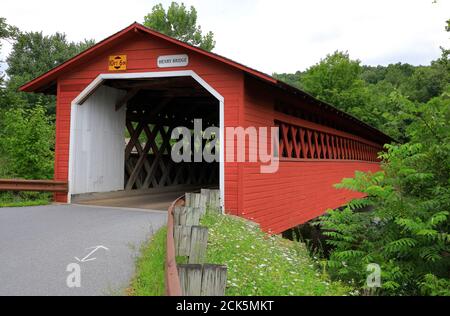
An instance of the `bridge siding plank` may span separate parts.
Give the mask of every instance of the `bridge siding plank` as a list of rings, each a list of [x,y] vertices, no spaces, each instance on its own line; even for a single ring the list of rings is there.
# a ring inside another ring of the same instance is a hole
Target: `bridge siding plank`
[[[275,174],[260,174],[260,163],[242,163],[242,184],[239,188],[240,196],[242,196],[242,206],[239,210],[238,215],[257,222],[263,230],[276,234],[312,219],[323,214],[327,209],[340,207],[353,198],[364,196],[356,192],[334,189],[333,184],[340,182],[342,178],[353,177],[355,170],[376,172],[380,168],[378,163],[362,161],[316,160],[302,160],[296,161],[280,160],[279,171]],[[290,102],[295,103],[300,101],[285,96],[267,86],[252,79],[245,79],[244,115],[244,127],[253,126],[257,127],[274,126],[274,119],[281,116],[274,108],[277,98],[283,98]],[[303,121],[292,116],[282,115],[289,118],[290,123],[302,125]],[[355,139],[363,139],[359,136],[354,135]],[[248,152],[248,144],[245,148]]]

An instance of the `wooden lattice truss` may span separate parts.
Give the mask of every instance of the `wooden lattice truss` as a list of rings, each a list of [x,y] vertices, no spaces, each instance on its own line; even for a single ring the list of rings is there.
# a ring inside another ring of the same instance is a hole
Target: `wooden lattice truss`
[[[280,156],[285,158],[302,159],[322,159],[347,160],[378,161],[378,154],[382,149],[380,146],[356,137],[346,137],[322,131],[315,130],[282,122],[276,122],[280,129]]]
[[[184,162],[176,163],[171,159],[171,149],[174,141],[170,139],[174,128],[181,126],[193,129],[194,125],[194,119],[202,119],[203,128],[219,125],[219,106],[217,100],[190,78],[169,78],[154,80],[115,81],[108,83],[116,88],[125,89],[128,93],[116,105],[117,110],[126,105],[126,127],[129,137],[125,150],[125,190],[154,188],[178,185],[216,185],[219,181],[219,163]],[[206,145],[206,141],[202,140],[202,147],[198,148],[192,147],[192,156],[195,150],[200,150]]]

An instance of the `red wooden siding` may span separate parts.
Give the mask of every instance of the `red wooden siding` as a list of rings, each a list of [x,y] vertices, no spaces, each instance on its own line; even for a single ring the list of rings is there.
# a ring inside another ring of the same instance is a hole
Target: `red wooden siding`
[[[244,163],[239,166],[240,177],[242,182],[239,187],[239,215],[255,221],[260,224],[263,230],[278,233],[312,219],[324,213],[327,209],[340,207],[353,198],[361,197],[361,194],[349,191],[335,189],[332,185],[340,182],[344,177],[353,177],[355,170],[375,172],[379,170],[379,165],[376,161],[376,152],[382,149],[380,145],[367,140],[361,137],[275,111],[274,106],[280,97],[291,103],[302,102],[293,98],[289,97],[252,78],[245,78],[244,126],[280,126],[280,160],[279,171],[274,174],[260,174],[260,163]]]
[[[80,94],[82,90],[100,74],[108,72],[108,59],[110,55],[127,55],[128,64],[126,72],[139,72],[164,71],[156,66],[157,56],[188,53],[190,59],[188,67],[167,68],[166,71],[181,70],[193,70],[225,98],[225,126],[237,126],[239,122],[239,110],[242,106],[243,100],[243,73],[234,69],[227,65],[165,41],[142,33],[135,33],[133,36],[117,43],[114,47],[90,60],[82,66],[65,73],[58,80],[57,110],[56,121],[57,128],[56,137],[55,180],[68,180],[68,171],[70,128],[70,108],[72,100]],[[225,163],[225,203],[229,212],[237,215],[238,182],[237,171],[237,163]],[[57,193],[56,200],[60,202],[66,202],[66,195]]]
[[[55,180],[68,181],[71,103],[99,74],[108,73],[109,55],[127,55],[127,72],[142,72],[184,70],[193,70],[225,98],[225,127],[280,127],[280,163],[278,172],[273,174],[261,174],[259,163],[225,163],[225,203],[227,212],[251,219],[261,224],[263,230],[278,233],[323,214],[326,209],[340,207],[351,199],[362,195],[349,191],[337,190],[332,186],[346,177],[352,177],[355,171],[379,171],[377,154],[382,148],[380,143],[389,139],[386,135],[331,107],[266,75],[232,62],[222,57],[197,50],[163,37],[137,30],[130,27],[107,40],[68,63],[60,70],[56,69],[22,87],[24,91],[44,91],[50,82],[56,79],[57,85]],[[161,69],[156,66],[159,55],[189,54],[189,63],[187,67]],[[58,202],[66,202],[68,197],[60,192],[54,196]],[[246,144],[246,153],[250,149]]]
[[[376,163],[372,163],[352,161],[332,162],[328,161],[314,162],[301,162],[281,161],[278,173],[274,174],[260,174],[259,165],[255,164],[246,164],[243,170],[243,178],[244,184],[242,189],[244,199],[241,216],[258,222],[263,230],[278,233],[305,222],[323,214],[327,209],[340,207],[353,198],[362,197],[362,195],[354,192],[342,190],[337,190],[332,186],[343,178],[353,176],[355,170],[368,171],[378,171],[380,166]]]
[[[382,149],[382,147],[360,138],[337,131],[327,131],[321,127],[311,127],[313,124],[305,124],[302,120],[292,119],[297,123],[287,123],[282,121],[285,115],[275,114],[275,125],[279,127],[280,133],[280,148],[279,150],[281,158],[296,159],[308,159],[323,160],[327,159],[336,160],[356,160],[378,162],[378,154]]]

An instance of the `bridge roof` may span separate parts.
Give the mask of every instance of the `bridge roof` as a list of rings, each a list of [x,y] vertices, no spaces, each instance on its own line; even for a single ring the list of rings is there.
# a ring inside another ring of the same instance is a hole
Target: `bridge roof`
[[[119,40],[128,36],[136,32],[141,32],[153,36],[180,46],[220,62],[226,64],[235,69],[242,71],[248,75],[263,81],[282,90],[287,93],[295,95],[313,102],[315,106],[320,106],[325,112],[333,112],[353,124],[356,124],[367,130],[382,142],[387,143],[392,141],[392,138],[375,128],[321,100],[320,100],[301,90],[260,71],[254,69],[237,62],[230,59],[178,40],[146,27],[141,24],[134,22],[133,24],[105,39],[56,67],[41,75],[20,87],[19,90],[25,92],[38,92],[48,94],[56,94],[56,80],[62,75],[80,65],[88,59],[99,53],[107,50]]]

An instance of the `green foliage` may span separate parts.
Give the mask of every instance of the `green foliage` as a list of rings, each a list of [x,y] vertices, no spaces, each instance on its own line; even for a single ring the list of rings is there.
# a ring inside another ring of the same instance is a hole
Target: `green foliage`
[[[1,40],[11,40],[15,38],[19,33],[19,31],[17,28],[6,23],[6,19],[2,17],[0,17],[0,50],[2,46]],[[4,96],[4,74],[0,72],[0,101]],[[0,60],[0,63],[3,63],[3,60]]]
[[[7,59],[8,68],[6,72],[9,78],[4,91],[0,103],[0,108],[9,108],[19,106],[31,108],[39,101],[46,109],[49,114],[55,114],[55,98],[52,96],[41,96],[36,94],[22,93],[17,92],[18,88],[22,85],[40,75],[64,62],[70,58],[94,44],[93,40],[76,43],[68,41],[65,34],[59,33],[55,33],[54,35],[46,36],[41,32],[26,32],[24,33],[19,33],[15,38],[12,50]]]
[[[425,274],[424,280],[421,284],[422,292],[423,295],[438,296],[450,296],[450,279],[446,278],[445,279],[441,278],[437,278],[437,277],[431,274],[427,274],[426,276]]]
[[[421,102],[427,102],[432,98],[440,95],[450,81],[450,64],[448,60],[441,59],[432,63],[430,67],[418,67],[410,79],[405,82],[405,89],[404,93],[409,96],[411,100]]]
[[[334,247],[328,262],[329,271],[332,276],[349,282],[353,281],[362,290],[367,291],[365,283],[367,275],[366,266],[370,263],[380,264],[382,271],[382,286],[378,294],[395,295],[441,295],[450,293],[449,273],[450,269],[450,131],[450,94],[445,92],[439,97],[431,99],[428,103],[409,109],[408,115],[414,118],[405,131],[411,141],[402,145],[386,145],[386,152],[381,155],[384,161],[383,171],[375,174],[356,172],[354,179],[344,179],[336,188],[358,191],[363,193],[368,197],[350,202],[343,211],[333,210],[321,219],[321,224],[329,238],[328,243]],[[374,209],[369,212],[359,212],[360,207]]]
[[[282,81],[290,85],[299,89],[301,89],[301,77],[303,73],[304,72],[298,71],[294,73],[273,73],[272,76],[277,79]]]
[[[202,225],[209,228],[207,256],[207,262],[213,264],[226,264],[228,269],[226,296],[243,295],[348,295],[351,288],[339,282],[331,282],[327,275],[319,272],[316,267],[303,244],[287,241],[278,236],[269,237],[264,233],[253,223],[239,218],[210,212],[202,218]],[[136,262],[136,273],[126,294],[137,296],[159,296],[164,295],[165,287],[164,275],[166,248],[166,236],[167,230],[165,226],[153,236],[148,243],[142,246],[140,254]],[[186,257],[178,257],[177,262],[186,262]]]
[[[5,207],[25,207],[30,206],[49,205],[51,198],[52,193],[29,192],[0,192],[0,208]]]
[[[154,234],[148,243],[142,246],[140,254],[136,262],[136,272],[127,294],[135,296],[161,296],[165,295],[165,274],[166,240],[167,228],[163,227]]]
[[[317,269],[319,263],[311,259],[304,244],[297,242],[289,241],[278,236],[269,236],[260,230],[258,226],[251,222],[235,217],[227,216],[213,212],[209,212],[202,220],[202,225],[209,227],[207,262],[214,264],[226,264],[228,269],[228,282],[225,295],[232,296],[254,296],[269,295],[273,296],[304,295],[348,295],[351,288],[339,282],[331,282],[328,276]]]
[[[166,12],[162,4],[157,4],[152,8],[152,12],[144,17],[144,25],[157,31],[195,46],[197,46],[208,51],[213,50],[215,46],[214,35],[211,31],[204,35],[203,36],[201,26],[197,25],[197,10],[192,6],[188,10],[183,3],[179,4],[176,2],[172,2]]]
[[[59,33],[49,36],[45,36],[40,32],[21,32],[18,28],[8,25],[4,18],[0,18],[0,39],[6,39],[13,44],[12,52],[7,59],[7,78],[0,74],[0,178],[51,179],[53,175],[54,129],[55,97],[23,93],[17,91],[20,86],[65,61],[76,54],[92,45],[94,41],[86,41],[78,43],[69,42],[64,34]],[[11,193],[5,192],[0,194],[0,206],[21,206],[47,204],[50,198],[50,194],[27,192]]]
[[[28,179],[49,179],[53,177],[53,160],[54,138],[54,126],[46,115],[44,107],[38,104],[32,109],[14,108],[4,112],[0,127],[0,142],[1,176]]]
[[[359,61],[350,60],[348,53],[337,51],[323,59],[317,64],[311,67],[305,72],[301,78],[301,85],[303,89],[320,99],[330,103],[345,111],[349,111],[355,107],[359,107],[364,101],[365,96],[364,83],[360,78],[361,68]]]
[[[10,25],[7,23],[5,18],[1,17],[0,18],[0,39],[14,39],[20,32],[17,27]],[[1,47],[1,42],[0,44],[0,49]]]
[[[307,92],[318,98],[323,100],[375,127],[380,129],[401,143],[409,141],[409,137],[406,131],[408,127],[416,118],[414,114],[419,106],[444,93],[450,83],[450,71],[449,50],[442,49],[442,56],[427,66],[414,66],[402,63],[391,64],[387,66],[361,66],[359,60],[351,60],[348,53],[336,51],[305,71],[292,74],[274,74],[275,77]]]
[[[386,82],[390,84],[395,88],[399,88],[414,74],[416,67],[409,64],[403,63],[397,63],[395,64],[391,64],[387,66],[378,66],[374,67],[370,66],[363,66],[363,70],[361,74],[361,78],[368,83],[372,84],[376,84],[380,82]]]
[[[340,109],[350,113],[364,110],[364,106],[367,102],[369,96],[368,91],[363,80],[360,78],[362,70],[359,61],[350,59],[348,53],[337,51],[332,54],[328,55],[317,64],[309,68],[304,72],[298,72],[294,74],[274,74],[278,79],[283,80],[292,85],[300,88],[318,98],[335,106]]]

